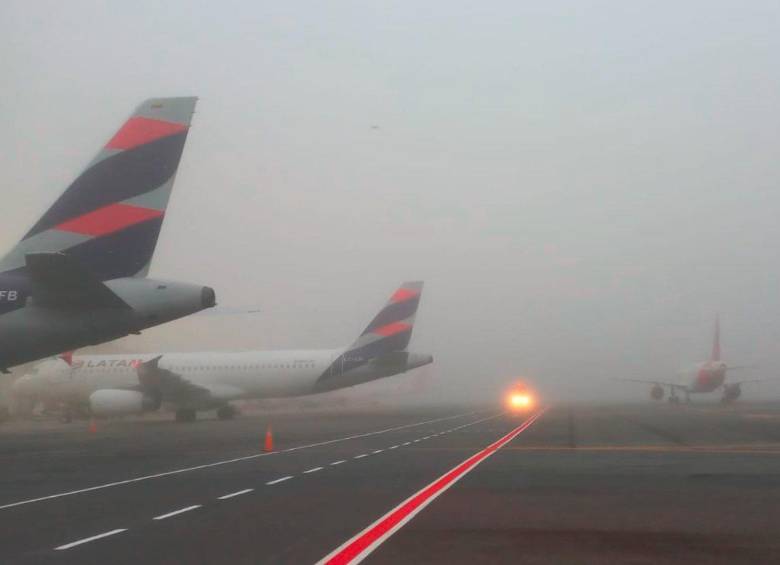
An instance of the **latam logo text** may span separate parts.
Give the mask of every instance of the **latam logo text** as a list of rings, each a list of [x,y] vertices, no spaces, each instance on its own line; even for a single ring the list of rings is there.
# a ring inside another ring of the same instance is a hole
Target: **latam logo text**
[[[73,365],[73,369],[115,368],[123,367],[128,368],[136,368],[144,362],[139,359],[125,360],[127,359],[110,359],[108,360],[74,360]]]

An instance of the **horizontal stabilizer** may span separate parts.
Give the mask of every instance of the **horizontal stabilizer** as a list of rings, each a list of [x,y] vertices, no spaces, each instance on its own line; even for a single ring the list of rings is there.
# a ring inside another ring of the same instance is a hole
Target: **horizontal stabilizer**
[[[26,255],[26,267],[30,278],[32,298],[37,305],[60,308],[87,309],[114,308],[131,310],[131,307],[74,259],[62,253],[35,253]]]

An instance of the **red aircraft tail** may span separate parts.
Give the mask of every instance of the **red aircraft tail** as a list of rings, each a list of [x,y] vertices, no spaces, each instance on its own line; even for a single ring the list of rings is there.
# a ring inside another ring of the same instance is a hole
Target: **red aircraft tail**
[[[710,361],[721,361],[720,333],[719,315],[716,315],[713,343],[712,352],[711,351]]]

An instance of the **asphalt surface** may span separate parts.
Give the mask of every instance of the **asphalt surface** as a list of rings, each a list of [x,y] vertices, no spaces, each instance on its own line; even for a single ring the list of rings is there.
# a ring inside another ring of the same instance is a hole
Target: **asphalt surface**
[[[92,433],[86,423],[18,422],[0,426],[0,563],[315,563],[409,498],[516,428],[530,415],[509,416],[496,407],[452,407],[448,408],[281,413],[241,417],[228,423],[205,419],[189,425],[162,420],[100,422]],[[716,405],[674,406],[649,404],[630,406],[552,406],[534,423],[428,500],[428,504],[374,548],[366,563],[780,563],[780,405],[721,407]],[[267,424],[272,423],[276,450],[268,455],[262,449]]]

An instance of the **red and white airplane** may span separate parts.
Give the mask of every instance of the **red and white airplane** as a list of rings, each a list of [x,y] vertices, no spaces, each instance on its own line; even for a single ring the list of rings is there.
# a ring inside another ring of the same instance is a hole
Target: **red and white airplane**
[[[727,371],[750,368],[746,367],[728,366],[721,358],[720,333],[719,317],[716,317],[712,350],[709,360],[698,363],[686,370],[681,371],[676,382],[655,380],[629,379],[620,379],[626,381],[644,383],[653,385],[650,391],[650,396],[655,400],[663,400],[665,393],[664,386],[669,389],[669,403],[680,403],[680,393],[685,397],[686,402],[690,402],[690,395],[695,394],[716,392],[720,390],[722,394],[721,402],[726,403],[734,402],[741,394],[741,385],[751,382],[757,382],[762,379],[754,379],[734,381],[726,381]]]

